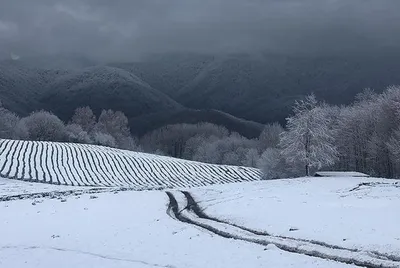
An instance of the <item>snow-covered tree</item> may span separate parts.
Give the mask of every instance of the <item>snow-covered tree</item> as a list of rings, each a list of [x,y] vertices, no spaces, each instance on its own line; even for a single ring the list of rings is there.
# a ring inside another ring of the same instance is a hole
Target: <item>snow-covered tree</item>
[[[334,144],[333,132],[330,128],[330,121],[324,109],[318,103],[314,95],[309,95],[304,100],[296,101],[293,110],[294,114],[287,118],[287,131],[282,133],[279,145],[282,149],[281,153],[288,163],[294,165],[301,164],[305,169],[306,176],[310,176],[310,168],[321,168],[321,167],[334,164],[337,156],[337,151]]]
[[[272,179],[283,178],[288,176],[288,168],[285,161],[282,156],[280,150],[276,148],[267,148],[263,153],[258,161],[257,166],[263,173],[263,178],[266,179]]]
[[[95,132],[93,135],[93,142],[98,145],[101,145],[111,147],[116,147],[116,142],[114,137],[109,134],[100,132]]]
[[[392,159],[397,162],[400,163],[400,128],[394,132],[392,136],[387,143],[387,147],[388,147],[392,156]]]
[[[73,116],[72,115],[71,124],[75,124],[81,126],[83,130],[89,133],[92,131],[96,123],[96,117],[90,107],[85,106],[87,107],[81,107],[76,109]]]
[[[16,128],[17,124],[20,120],[18,116],[15,114],[2,107],[0,107],[0,138],[6,138],[10,139],[14,138],[18,138],[16,135]]]
[[[136,148],[136,144],[135,140],[131,136],[130,130],[129,128],[128,119],[125,114],[119,111],[107,110],[103,110],[101,114],[98,119],[98,122],[95,126],[93,132],[107,134],[113,137],[115,141],[115,147],[123,149],[129,149],[131,150]]]
[[[119,111],[107,110],[103,110],[100,115],[98,119],[98,122],[96,126],[96,129],[101,131],[104,133],[108,133],[114,137],[118,135],[129,136],[130,132],[128,123],[128,119],[125,115],[125,114]]]
[[[68,138],[69,141],[72,142],[81,143],[90,144],[92,141],[88,133],[84,130],[83,130],[81,126],[76,124],[68,124],[66,127],[66,131]]]
[[[249,148],[251,149],[247,149],[247,151],[245,155],[244,159],[243,159],[241,164],[244,166],[251,167],[257,167],[260,156],[258,150],[255,148]]]
[[[50,112],[44,111],[37,111],[39,112],[34,112],[30,115],[20,120],[18,124],[17,128],[22,130],[23,129],[26,134],[25,138],[30,140],[47,141],[65,141],[67,138],[67,136],[64,123],[56,116]]]
[[[260,148],[262,151],[268,148],[275,148],[278,146],[280,139],[280,135],[284,130],[282,126],[278,123],[272,123],[274,124],[269,124],[265,126],[262,132],[259,137]]]
[[[225,128],[209,123],[200,123],[198,124],[180,124],[168,125],[148,133],[141,139],[141,143],[146,151],[153,152],[157,150],[161,150],[167,155],[175,157],[183,157],[187,159],[192,159],[198,146],[211,137],[220,138],[229,136],[229,131]]]

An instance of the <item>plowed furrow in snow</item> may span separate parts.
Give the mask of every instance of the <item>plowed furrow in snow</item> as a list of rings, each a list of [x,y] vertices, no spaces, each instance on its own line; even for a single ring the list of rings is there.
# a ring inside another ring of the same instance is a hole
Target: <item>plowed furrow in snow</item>
[[[45,183],[75,186],[86,186],[133,187],[153,189],[161,189],[179,187],[185,188],[246,181],[255,181],[261,179],[261,173],[258,169],[216,165],[167,157],[100,146],[68,143],[61,143],[37,141],[17,141],[0,139],[0,176],[11,179],[26,180]]]

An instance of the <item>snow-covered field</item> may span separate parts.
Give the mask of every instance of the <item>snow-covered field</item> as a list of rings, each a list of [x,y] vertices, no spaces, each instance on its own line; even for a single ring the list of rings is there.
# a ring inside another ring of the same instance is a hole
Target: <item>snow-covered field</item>
[[[400,185],[391,180],[360,178],[301,178],[303,179],[250,182],[187,189],[186,195],[176,189],[168,192],[169,196],[163,191],[118,191],[66,196],[62,199],[39,198],[5,201],[0,202],[0,267],[44,268],[63,267],[85,268],[90,267],[185,267],[219,267],[224,268],[241,267],[355,267],[367,262],[366,267],[400,267],[400,215]],[[200,206],[211,219],[202,218],[197,215],[196,206]],[[7,195],[0,187],[0,195]],[[189,202],[187,196],[191,196],[195,199]],[[235,239],[225,238],[233,235]],[[175,198],[178,204],[171,202]]]
[[[55,199],[40,199],[33,205],[31,200],[0,202],[0,267],[39,268],[80,268],[95,267],[100,268],[139,267],[197,268],[211,267],[229,268],[256,267],[304,267],[346,267],[346,265],[316,258],[283,252],[272,247],[264,247],[244,242],[225,239],[189,225],[184,224],[169,217],[166,213],[168,199],[164,192],[155,191],[151,192],[134,192],[104,193],[95,196],[83,195],[79,197],[68,196],[65,203]]]
[[[260,180],[260,170],[252,168],[238,167],[207,164],[155,155],[122,150],[99,146],[79,144],[43,142],[0,140],[0,177],[22,180],[32,182],[44,182],[50,184],[77,186],[100,186],[127,187],[139,190],[148,189],[160,189],[176,187],[192,187],[237,182]]]
[[[193,197],[205,213],[227,221],[261,231],[266,231],[272,235],[277,236],[319,241],[340,247],[370,251],[374,251],[384,254],[396,256],[400,260],[400,199],[400,182],[392,180],[361,178],[301,178],[293,180],[280,180],[223,186],[207,187],[191,191]]]

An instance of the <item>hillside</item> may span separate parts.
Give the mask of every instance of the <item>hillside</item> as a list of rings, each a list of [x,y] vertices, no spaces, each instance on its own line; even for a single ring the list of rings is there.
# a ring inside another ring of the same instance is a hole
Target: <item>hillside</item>
[[[168,95],[174,98],[181,88],[192,82],[203,70],[213,63],[215,56],[211,55],[195,54],[184,54],[173,53],[171,54],[157,54],[146,57],[141,61],[122,63],[111,63],[108,65],[126,70],[135,74],[143,80],[149,83],[153,87],[159,89]]]
[[[39,99],[41,106],[57,114],[62,119],[67,120],[72,116],[73,112],[77,107],[90,106],[97,115],[103,109],[122,110],[128,117],[134,117],[150,113],[157,112],[175,110],[182,108],[181,105],[162,93],[151,87],[133,74],[123,70],[116,68],[104,66],[97,66],[71,72],[56,79],[47,85],[44,93]]]
[[[112,186],[129,187],[135,189],[146,189],[180,187],[192,187],[216,184],[256,180],[260,179],[260,171],[256,169],[240,167],[212,165],[160,156],[91,145],[24,141],[0,140],[0,177],[27,181],[53,184],[77,186]]]
[[[33,110],[39,107],[38,101],[44,92],[45,87],[52,81],[58,77],[65,74],[67,71],[55,70],[51,70],[32,68],[15,61],[4,61],[0,63],[0,98],[5,107],[21,115],[26,115]]]

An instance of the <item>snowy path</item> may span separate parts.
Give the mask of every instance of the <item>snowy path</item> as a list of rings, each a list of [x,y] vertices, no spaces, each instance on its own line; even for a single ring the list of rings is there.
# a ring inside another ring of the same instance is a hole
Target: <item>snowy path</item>
[[[375,251],[368,251],[346,248],[335,245],[330,245],[324,242],[299,239],[288,237],[276,236],[264,233],[240,226],[209,216],[203,212],[190,193],[186,191],[180,192],[167,192],[169,199],[169,207],[167,213],[172,217],[177,219],[182,222],[194,225],[200,227],[225,238],[230,238],[267,246],[272,244],[284,251],[301,254],[314,257],[370,268],[391,268],[400,267],[400,256],[394,256]]]

